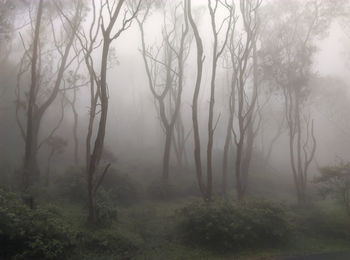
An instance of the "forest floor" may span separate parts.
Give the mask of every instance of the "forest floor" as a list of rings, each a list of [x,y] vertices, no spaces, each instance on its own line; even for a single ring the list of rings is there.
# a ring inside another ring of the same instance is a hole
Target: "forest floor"
[[[285,258],[285,260],[349,260],[350,258],[350,252],[341,252],[339,253],[330,253],[316,254],[307,256],[303,256],[291,257]]]
[[[272,191],[267,201],[280,203],[286,214],[284,217],[291,231],[284,244],[264,240],[259,246],[257,243],[227,252],[220,248],[215,251],[197,243],[186,242],[183,238],[184,229],[179,228],[185,207],[200,205],[201,197],[184,193],[179,196],[166,199],[153,198],[149,191],[140,193],[139,197],[132,197],[140,187],[133,188],[127,183],[131,180],[120,178],[114,181],[106,181],[105,186],[99,194],[102,215],[110,222],[107,226],[93,227],[87,225],[87,210],[84,178],[79,179],[73,175],[74,179],[59,183],[51,189],[39,189],[37,195],[38,208],[52,207],[56,220],[63,221],[75,235],[74,252],[67,258],[61,259],[80,260],[105,260],[116,259],[139,260],[305,260],[350,260],[350,225],[349,218],[343,208],[332,200],[315,200],[306,207],[297,207],[280,185],[272,188],[268,185],[266,189],[259,188],[265,185],[254,185],[262,190],[256,190],[252,199],[262,197],[258,194],[269,194],[266,190]],[[109,190],[109,185],[114,188],[117,183],[119,190]],[[268,224],[268,229],[273,228],[275,224],[272,219],[272,225]],[[177,189],[183,188],[178,184]],[[115,208],[116,214],[112,214]]]

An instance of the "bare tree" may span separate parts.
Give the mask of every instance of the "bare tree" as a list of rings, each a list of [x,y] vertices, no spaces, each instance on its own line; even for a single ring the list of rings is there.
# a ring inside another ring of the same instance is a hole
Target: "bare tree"
[[[72,97],[65,95],[66,100],[70,106],[72,110],[73,116],[73,129],[74,155],[74,162],[77,166],[79,163],[79,141],[78,134],[79,114],[76,106],[77,98],[77,93],[80,87],[85,87],[88,83],[85,78],[81,73],[80,75],[80,70],[82,62],[85,60],[83,56],[83,58],[78,60],[76,68],[73,70],[69,71],[67,78],[65,81],[69,85],[68,88],[64,88],[67,90],[71,90],[72,93],[73,91]],[[81,56],[79,52],[77,47],[74,47],[75,52],[77,56]],[[66,91],[62,92],[65,94],[67,92]]]
[[[88,126],[88,132],[86,140],[86,165],[88,189],[89,221],[95,224],[98,222],[96,197],[98,189],[102,182],[111,164],[109,163],[103,167],[102,172],[98,174],[103,151],[108,111],[108,98],[107,69],[111,43],[119,38],[123,32],[129,29],[137,15],[142,1],[138,1],[132,8],[127,7],[125,0],[109,0],[101,1],[99,7],[96,7],[95,1],[91,1],[93,18],[86,33],[83,29],[77,33],[78,40],[80,41],[84,57],[85,63],[89,73],[90,93],[90,114]],[[93,57],[93,52],[101,46],[102,45],[101,63],[100,72],[98,73]],[[91,146],[93,131],[97,114],[99,114],[96,133],[96,137],[93,146]],[[115,31],[116,24],[121,16],[121,26]],[[96,111],[99,105],[101,111]],[[99,35],[103,37],[99,41]]]
[[[165,18],[167,14],[164,9],[163,40],[161,46],[154,52],[151,50],[147,49],[145,41],[144,24],[151,8],[149,4],[146,8],[145,13],[142,19],[138,19],[138,22],[141,34],[142,48],[142,53],[150,90],[158,105],[160,118],[165,134],[165,144],[163,156],[162,177],[163,187],[166,188],[168,181],[171,146],[174,135],[174,127],[179,124],[179,117],[181,105],[184,77],[184,64],[188,48],[188,44],[186,40],[189,28],[187,19],[186,4],[184,7],[184,14],[179,37],[178,26],[179,20],[177,12],[180,5],[175,7],[170,31]],[[169,108],[168,116],[166,110],[166,98],[170,99],[168,104]],[[157,86],[163,86],[161,91],[157,90]],[[159,58],[162,54],[163,56]]]
[[[24,55],[22,59],[20,72],[18,74],[16,110],[18,124],[25,142],[24,168],[23,175],[23,189],[26,190],[40,176],[40,171],[37,162],[37,154],[39,149],[48,139],[48,137],[39,142],[39,133],[41,122],[47,110],[55,100],[60,91],[64,73],[74,60],[76,56],[70,57],[70,52],[74,39],[75,33],[80,23],[81,13],[81,5],[74,3],[74,13],[66,18],[72,22],[72,28],[67,28],[58,14],[58,21],[62,22],[62,34],[65,36],[60,41],[57,37],[52,16],[48,17],[49,23],[52,27],[52,36],[54,40],[54,53],[51,49],[51,55],[48,55],[47,65],[45,64],[42,55],[45,50],[40,40],[43,36],[41,32],[45,6],[44,2],[41,0],[38,5],[34,28],[34,36],[33,41],[28,49],[22,37],[23,45],[25,49]],[[28,95],[21,96],[22,92],[20,91],[21,83],[21,79],[30,67],[31,82],[28,93]],[[25,117],[26,121],[25,125],[21,122],[19,113],[25,109],[26,111]],[[58,56],[57,71],[53,70],[53,58],[56,54]]]
[[[210,97],[208,121],[208,134],[207,157],[207,199],[211,200],[212,192],[212,177],[213,173],[212,158],[212,152],[214,140],[214,135],[215,129],[220,118],[220,114],[218,117],[215,124],[213,123],[214,117],[215,93],[216,80],[217,68],[218,61],[225,49],[226,45],[228,41],[234,15],[235,8],[226,1],[224,2],[216,0],[212,4],[212,0],[208,0],[208,5],[211,21],[212,32],[214,40],[212,52],[212,63],[210,91]],[[219,5],[223,6],[227,10],[228,14],[223,20],[222,18],[221,24],[217,25],[217,11]],[[219,35],[225,23],[227,23],[226,29],[223,36],[224,40],[220,47],[219,44]]]
[[[198,181],[200,191],[204,200],[209,200],[206,189],[206,186],[203,179],[203,173],[201,159],[201,153],[200,146],[201,148],[200,140],[198,118],[198,101],[201,84],[202,78],[203,66],[204,60],[203,49],[203,45],[202,40],[199,33],[198,28],[192,16],[191,0],[187,0],[188,9],[188,19],[194,34],[196,45],[197,55],[197,71],[195,87],[192,104],[192,119],[193,123],[194,143],[194,154],[196,170],[197,181]]]
[[[258,14],[258,10],[261,4],[261,0],[252,0],[248,1],[240,1],[240,15],[243,25],[243,32],[237,41],[235,38],[235,27],[231,31],[229,48],[230,58],[232,68],[231,91],[229,98],[229,117],[224,148],[223,169],[222,187],[224,195],[226,193],[228,148],[232,138],[232,133],[235,146],[235,172],[237,199],[240,201],[244,199],[246,193],[249,168],[253,150],[253,145],[257,130],[253,128],[260,124],[254,124],[257,118],[256,112],[258,108],[257,104],[258,96],[258,66],[256,45],[259,27]],[[234,115],[237,114],[237,128],[234,127]],[[248,80],[252,78],[252,85]]]
[[[214,41],[212,52],[211,81],[210,88],[210,101],[208,119],[208,134],[207,157],[207,167],[206,182],[204,182],[201,158],[201,149],[198,119],[198,101],[202,78],[203,66],[204,60],[202,39],[199,33],[198,28],[193,18],[192,13],[191,1],[189,0],[188,3],[188,15],[190,24],[195,37],[197,53],[197,74],[192,105],[192,115],[194,138],[194,152],[197,180],[198,180],[199,188],[205,201],[210,202],[212,195],[212,151],[214,139],[214,132],[220,117],[219,115],[215,124],[214,121],[215,89],[217,65],[218,61],[226,46],[229,36],[229,32],[232,24],[233,16],[233,7],[228,2],[216,1],[213,2],[208,0],[208,7],[211,19],[211,25]],[[217,26],[217,12],[219,6],[223,7],[228,13],[221,21],[219,26]],[[225,28],[223,37],[224,39],[219,47],[219,35],[223,28]]]

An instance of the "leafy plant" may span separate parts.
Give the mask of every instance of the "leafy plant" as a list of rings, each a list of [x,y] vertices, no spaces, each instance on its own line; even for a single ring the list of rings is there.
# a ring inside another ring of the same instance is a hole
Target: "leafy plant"
[[[320,194],[324,197],[331,196],[335,197],[338,200],[344,205],[349,216],[350,216],[350,163],[347,164],[341,163],[339,165],[321,168],[320,173],[321,175],[315,178],[314,182],[320,185],[319,190]]]
[[[74,242],[76,233],[72,230],[68,224],[63,221],[56,207],[50,206],[43,208],[39,208],[32,210],[22,203],[16,194],[0,190],[0,239],[1,249],[0,256],[6,259],[10,258],[17,259],[61,259],[71,252],[75,246]]]
[[[289,227],[285,217],[285,212],[282,207],[268,202],[247,202],[246,204],[238,205],[221,202],[209,204],[193,204],[184,208],[181,213],[182,217],[182,221],[180,226],[186,241],[191,241],[199,245],[207,247],[216,250],[221,250],[225,251],[240,248],[245,248],[258,247],[264,245],[272,245],[287,241],[289,236]]]

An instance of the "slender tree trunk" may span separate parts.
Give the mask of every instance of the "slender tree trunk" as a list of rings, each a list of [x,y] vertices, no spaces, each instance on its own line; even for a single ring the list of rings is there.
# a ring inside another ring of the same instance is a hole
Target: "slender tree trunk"
[[[244,193],[242,176],[241,172],[242,166],[243,148],[244,142],[244,138],[242,137],[237,145],[236,158],[235,163],[235,167],[236,185],[237,200],[241,202],[244,198]]]
[[[226,136],[225,140],[223,158],[223,166],[222,185],[222,192],[225,197],[227,193],[227,184],[228,158],[230,145],[232,138],[232,133],[233,117],[234,117],[233,113],[230,112],[227,128],[226,132]]]
[[[243,196],[247,195],[246,194],[248,184],[248,180],[250,165],[253,151],[254,139],[255,138],[253,128],[253,123],[250,123],[248,127],[247,132],[246,145],[244,151],[244,158],[242,164],[242,176],[243,192]]]
[[[163,157],[163,163],[162,180],[165,189],[167,188],[169,175],[170,157],[171,143],[172,135],[172,131],[173,131],[172,127],[168,127],[166,130],[165,143]]]
[[[88,179],[89,213],[89,220],[93,223],[97,223],[96,200],[96,193],[98,186],[95,176],[95,174],[101,158],[103,149],[105,135],[108,107],[107,84],[106,80],[107,70],[107,62],[110,43],[110,40],[105,38],[103,46],[101,66],[100,94],[101,107],[100,118],[98,129],[93,151],[89,161],[88,174]]]
[[[215,87],[216,73],[217,55],[216,51],[217,47],[217,38],[215,37],[214,45],[213,58],[212,70],[211,85],[210,103],[209,107],[208,132],[207,158],[207,193],[208,199],[211,199],[212,193],[212,153],[214,138],[214,132],[213,119],[214,115],[215,95]],[[215,35],[215,30],[214,33]]]
[[[51,167],[51,162],[55,152],[55,150],[56,149],[52,148],[48,158],[47,165],[46,177],[45,184],[47,188],[50,184]]]
[[[38,82],[37,75],[37,69],[38,55],[39,41],[41,21],[43,10],[43,0],[40,0],[38,8],[35,29],[33,47],[33,52],[31,62],[31,83],[29,91],[29,98],[27,112],[27,120],[25,140],[24,170],[23,175],[23,189],[26,190],[33,182],[33,178],[40,176],[39,168],[36,160],[37,146],[38,119],[35,115],[36,105],[36,91]]]
[[[76,90],[74,89],[72,105],[73,114],[74,118],[73,129],[74,149],[74,161],[77,166],[79,163],[79,148],[78,129],[78,124],[79,116],[75,106],[76,98]]]
[[[201,157],[199,129],[198,118],[198,101],[201,83],[203,67],[203,46],[201,38],[199,34],[198,29],[193,19],[192,15],[191,4],[191,0],[188,0],[188,16],[191,27],[194,33],[197,49],[197,73],[196,77],[195,90],[193,95],[192,108],[193,133],[194,135],[194,154],[196,170],[196,174],[199,187],[201,193],[205,201],[207,201],[208,197],[204,183],[203,184]]]

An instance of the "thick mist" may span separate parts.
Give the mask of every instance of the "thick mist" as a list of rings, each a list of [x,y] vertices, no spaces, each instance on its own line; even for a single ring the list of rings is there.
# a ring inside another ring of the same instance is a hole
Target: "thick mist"
[[[330,210],[341,202],[349,209],[350,193],[341,193],[349,190],[347,177],[350,158],[350,48],[350,2],[346,0],[266,0],[207,0],[133,0],[15,1],[2,0],[0,7],[0,188],[14,192],[31,208],[51,202],[65,204],[67,198],[84,207],[87,223],[97,225],[101,219],[101,205],[117,207],[123,218],[129,214],[135,228],[143,213],[147,223],[167,206],[174,211],[193,199],[204,205],[216,205],[216,200],[236,203],[241,211],[253,199],[266,199],[305,209],[310,205],[322,204],[323,193],[337,194],[319,208]],[[209,209],[186,206],[189,211],[180,217],[191,219]],[[166,259],[147,253],[150,247],[142,233],[137,233],[146,245],[141,251],[151,259]],[[160,202],[151,206],[153,211],[137,213],[137,206]],[[203,235],[200,228],[188,237],[195,240]],[[295,210],[302,220],[312,213]],[[158,230],[152,243],[165,234]],[[164,219],[166,214],[161,212],[158,220]],[[111,223],[119,224],[116,218],[112,217]],[[215,237],[207,243],[214,245]]]

